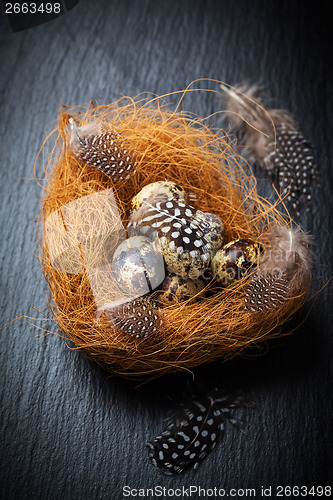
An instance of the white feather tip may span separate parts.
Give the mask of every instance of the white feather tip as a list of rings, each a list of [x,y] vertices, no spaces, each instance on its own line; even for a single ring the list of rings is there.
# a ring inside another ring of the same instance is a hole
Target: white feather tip
[[[305,233],[298,229],[291,229],[285,226],[276,226],[267,234],[266,245],[266,249],[260,263],[260,273],[271,274],[277,273],[287,279],[292,289],[298,288],[305,279],[309,278],[314,258],[314,254],[310,247],[313,243],[313,239],[311,235]]]

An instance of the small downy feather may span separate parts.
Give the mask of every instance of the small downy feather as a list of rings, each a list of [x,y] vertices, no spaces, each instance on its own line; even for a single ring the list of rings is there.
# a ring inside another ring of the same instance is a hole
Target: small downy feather
[[[128,180],[130,176],[134,174],[136,170],[136,162],[128,147],[122,140],[121,136],[115,131],[102,132],[101,125],[97,122],[92,122],[78,128],[72,117],[70,118],[71,134],[70,144],[76,156],[90,166],[100,170],[115,182],[120,182]]]
[[[312,202],[311,187],[312,181],[317,179],[318,175],[310,144],[299,130],[293,118],[289,112],[281,109],[271,109],[264,105],[263,88],[257,85],[245,84],[233,89],[221,84],[221,89],[225,91],[227,108],[231,111],[231,120],[233,128],[238,132],[247,151],[249,161],[259,165],[268,171],[277,180],[282,195],[288,193],[286,197],[287,202],[293,209],[296,215],[300,215],[300,199],[304,200],[308,209]]]
[[[303,282],[310,278],[311,268],[313,261],[313,253],[309,247],[312,242],[312,237],[304,233],[297,229],[293,229],[283,226],[275,226],[267,235],[266,248],[259,262],[259,269],[253,274],[250,282],[247,286],[245,292],[245,309],[255,312],[269,311],[283,304],[285,300],[298,290]]]
[[[239,396],[231,396],[215,387],[205,395],[194,400],[183,408],[182,412],[177,419],[169,424],[163,432],[154,439],[146,444],[150,461],[155,466],[163,473],[167,475],[179,474],[190,468],[197,469],[200,464],[214,448],[221,439],[225,429],[226,421],[239,428],[241,422],[233,416],[233,410],[245,404],[244,399]]]

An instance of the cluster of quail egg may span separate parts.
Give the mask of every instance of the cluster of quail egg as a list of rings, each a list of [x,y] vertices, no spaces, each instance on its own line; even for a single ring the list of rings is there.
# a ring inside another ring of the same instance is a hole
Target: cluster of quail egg
[[[244,239],[238,239],[225,244],[224,237],[224,225],[220,218],[214,214],[201,211],[189,203],[189,196],[181,186],[171,181],[160,181],[146,185],[131,201],[131,213],[127,230],[129,238],[118,247],[114,254],[112,266],[114,274],[119,285],[124,291],[132,292],[134,297],[147,294],[148,300],[154,300],[155,306],[162,307],[186,300],[196,301],[206,297],[206,284],[212,279],[221,286],[225,287],[246,274],[250,267],[256,264],[260,250],[258,243]]]
[[[207,283],[212,280],[224,287],[243,276],[249,268],[256,263],[260,249],[258,244],[244,239],[240,239],[226,243],[224,239],[224,224],[217,215],[199,210],[191,205],[191,196],[177,183],[166,180],[148,184],[132,199],[130,219],[128,226],[128,238],[117,247],[113,254],[111,266],[113,275],[119,289],[119,300],[115,301],[107,314],[107,319],[115,327],[136,338],[154,337],[161,328],[160,308],[184,301],[196,301],[206,297]],[[102,132],[100,126],[94,122],[80,127],[70,117],[71,133],[71,143],[75,156],[82,161],[106,174],[116,184],[127,180],[129,176],[135,174],[137,164],[127,145],[115,131]]]

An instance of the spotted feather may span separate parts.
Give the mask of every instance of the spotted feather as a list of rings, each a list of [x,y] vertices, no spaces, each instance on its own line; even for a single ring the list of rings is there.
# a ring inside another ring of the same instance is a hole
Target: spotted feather
[[[221,439],[225,429],[225,425],[227,421],[236,426],[240,427],[240,421],[233,416],[233,410],[245,404],[241,397],[232,397],[215,388],[199,399],[195,399],[185,407],[179,417],[173,422],[169,424],[165,430],[154,439],[146,444],[150,461],[155,466],[163,473],[167,475],[179,474],[190,468],[197,469],[200,464],[214,448]]]
[[[282,226],[275,226],[266,234],[266,249],[261,255],[259,261],[259,269],[253,273],[251,279],[245,288],[245,309],[255,313],[269,312],[279,307],[284,304],[287,298],[299,293],[304,283],[310,278],[314,255],[309,246],[314,243],[311,236],[302,232],[298,229],[295,229]]]
[[[245,309],[255,313],[258,312],[268,312],[284,303],[289,292],[289,281],[285,275],[275,274],[260,275],[259,273],[254,273],[250,282],[245,289]]]
[[[128,147],[116,131],[101,132],[99,126],[92,124],[89,126],[78,127],[71,118],[70,120],[72,132],[71,143],[75,154],[80,160],[101,171],[109,177],[115,182],[122,182],[127,180],[136,172],[136,162]]]
[[[280,109],[271,109],[266,106],[262,93],[262,88],[256,85],[245,84],[236,88],[230,88],[224,85],[220,86],[225,92],[227,108],[232,112],[230,117],[234,130],[238,133],[245,148],[249,161],[261,166],[269,172],[277,182],[282,195],[286,195],[286,202],[293,210],[296,215],[300,216],[300,207],[305,201],[306,208],[310,207],[312,200],[311,188],[313,181],[318,181],[319,176],[309,142],[299,130],[292,116],[288,111]]]
[[[269,163],[273,168],[281,190],[282,194],[289,192],[286,198],[287,202],[291,205],[296,215],[300,216],[300,199],[302,196],[308,209],[312,203],[311,184],[311,180],[317,178],[315,163],[310,144],[305,138],[301,132],[285,123],[282,123],[276,126],[276,143],[272,142],[267,146],[270,151],[264,159],[264,163],[267,167]]]
[[[141,339],[147,338],[151,339],[155,338],[162,326],[163,320],[158,305],[152,300],[145,296],[142,296],[125,303],[112,308],[112,307],[105,309],[104,313],[107,321],[117,330],[119,330],[134,338]]]
[[[145,201],[140,209],[131,218],[128,228],[143,234],[150,234],[157,233],[165,260],[170,271],[182,275],[183,277],[198,278],[198,272],[202,271],[209,263],[213,254],[223,243],[223,225],[219,218],[213,214],[205,213],[191,206],[173,199],[163,200],[158,200]]]

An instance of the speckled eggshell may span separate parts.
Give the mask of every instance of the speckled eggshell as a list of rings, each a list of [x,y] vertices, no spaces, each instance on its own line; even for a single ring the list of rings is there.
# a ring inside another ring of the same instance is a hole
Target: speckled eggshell
[[[202,279],[193,280],[188,278],[186,279],[182,278],[174,273],[167,274],[167,275],[162,283],[154,293],[154,298],[163,305],[170,305],[176,302],[184,301],[192,299],[193,301],[197,301],[201,298],[205,296],[205,292],[203,290],[206,284],[204,280]]]
[[[163,196],[167,199],[174,199],[186,203],[187,201],[187,195],[185,191],[181,186],[176,183],[172,181],[159,181],[157,182],[151,183],[143,187],[139,193],[132,199],[131,204],[131,208],[132,214],[136,212],[141,206],[144,200],[153,199],[158,195]]]
[[[161,254],[156,244],[146,237],[142,236],[135,236],[123,241],[117,248],[113,257],[112,268],[113,274],[121,290],[133,296],[143,295],[155,288],[162,282],[165,276],[164,262]]]
[[[250,267],[256,264],[260,252],[260,248],[259,244],[249,240],[243,239],[240,239],[230,242],[225,245],[217,252],[212,260],[211,267],[211,271],[215,279],[225,286],[244,276]]]
[[[122,241],[116,249],[113,255],[113,262],[119,257],[122,252],[127,252],[132,249],[139,249],[144,252],[150,249],[152,244],[151,240],[145,236],[139,235],[128,238]]]
[[[178,241],[172,239],[173,232],[166,233],[160,238],[161,248],[168,270],[175,273],[184,278],[197,279],[205,275],[209,267],[212,256],[221,247],[223,242],[224,226],[221,220],[213,214],[209,213],[204,213],[191,207],[183,205],[186,216],[187,211],[193,213],[193,220],[192,215],[188,215],[186,226],[192,228],[192,235],[186,234],[186,227],[183,230],[183,236],[179,236]],[[181,202],[178,206],[182,206]]]
[[[202,231],[205,239],[208,241],[211,246],[211,252],[214,253],[222,247],[224,236],[224,226],[220,218],[214,214],[210,213],[204,213],[204,221],[199,225]]]

